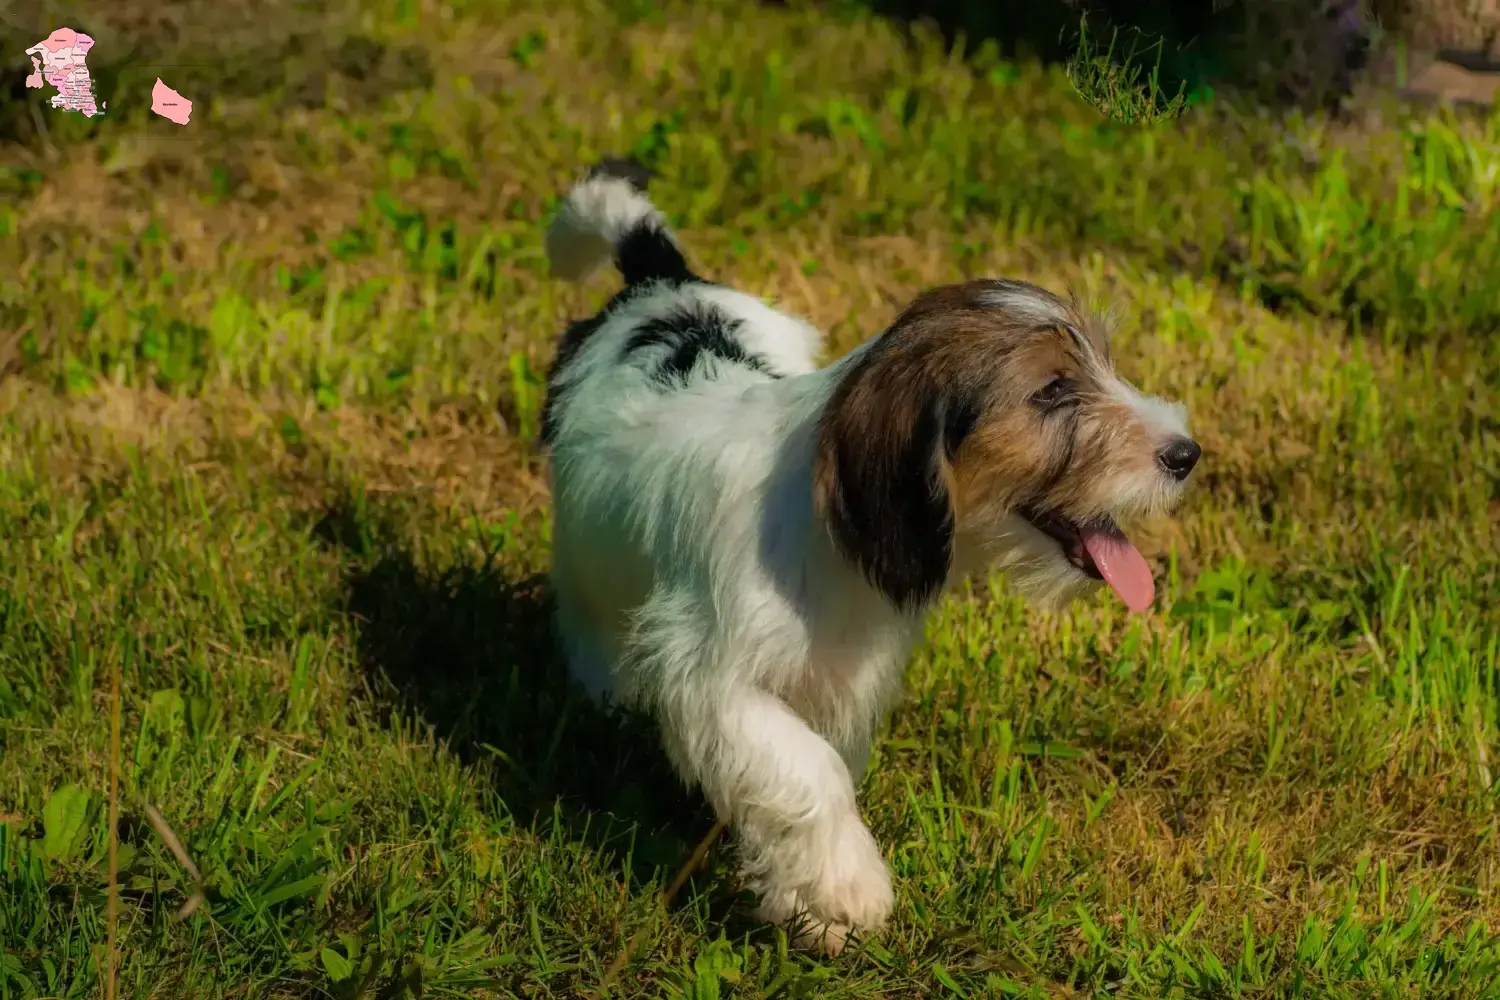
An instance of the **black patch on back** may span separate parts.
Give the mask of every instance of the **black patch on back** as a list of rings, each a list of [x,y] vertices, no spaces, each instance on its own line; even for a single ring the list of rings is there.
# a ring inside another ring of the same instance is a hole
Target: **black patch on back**
[[[705,356],[749,369],[774,378],[780,377],[762,358],[747,351],[735,336],[741,323],[713,307],[694,303],[642,324],[627,342],[621,353],[621,361],[626,363],[635,352],[663,346],[671,348],[652,372],[652,379],[663,385],[680,384]]]
[[[546,393],[540,415],[539,437],[544,446],[551,446],[555,439],[558,409],[563,405],[572,387],[558,385],[562,375],[589,339],[598,332],[613,310],[651,285],[662,283],[672,286],[694,283],[710,284],[687,265],[685,258],[670,236],[653,222],[643,222],[625,233],[615,249],[615,263],[627,284],[593,317],[571,323],[559,341],[556,355],[547,375]],[[705,354],[778,378],[763,359],[748,353],[732,335],[739,324],[712,307],[694,305],[643,325],[631,338],[623,352],[621,360],[638,348],[670,343],[672,350],[652,376],[663,385],[682,381]],[[588,178],[604,176],[624,181],[635,191],[644,194],[654,173],[637,159],[612,157],[601,160],[588,171]]]

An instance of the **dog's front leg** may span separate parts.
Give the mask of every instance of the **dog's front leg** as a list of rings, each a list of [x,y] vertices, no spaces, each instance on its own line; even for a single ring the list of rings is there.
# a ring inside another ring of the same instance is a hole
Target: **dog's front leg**
[[[890,877],[873,836],[860,818],[851,777],[842,756],[778,698],[755,689],[736,688],[711,694],[679,692],[664,714],[667,747],[685,778],[699,784],[721,817],[727,819],[738,838],[744,878],[760,899],[759,916],[769,922],[791,926],[796,945],[837,955],[852,931],[875,932],[886,922],[894,903]]]

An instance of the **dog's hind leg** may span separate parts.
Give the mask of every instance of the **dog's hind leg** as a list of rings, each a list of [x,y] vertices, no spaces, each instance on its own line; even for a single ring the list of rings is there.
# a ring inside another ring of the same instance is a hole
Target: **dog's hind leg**
[[[659,713],[668,753],[684,777],[700,786],[737,835],[744,878],[760,899],[759,916],[771,923],[792,925],[796,944],[833,954],[841,951],[851,930],[874,932],[886,922],[894,902],[889,874],[875,840],[859,816],[853,782],[842,756],[779,699],[749,686],[710,685],[707,691],[690,684],[660,692]]]

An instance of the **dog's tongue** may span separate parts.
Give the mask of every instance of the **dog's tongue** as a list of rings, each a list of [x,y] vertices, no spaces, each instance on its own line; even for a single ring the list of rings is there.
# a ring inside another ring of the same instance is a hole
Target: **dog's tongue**
[[[1082,542],[1104,579],[1131,611],[1139,613],[1149,608],[1154,598],[1154,583],[1149,566],[1139,551],[1118,528],[1111,526],[1107,528],[1091,527],[1084,528],[1081,533]]]

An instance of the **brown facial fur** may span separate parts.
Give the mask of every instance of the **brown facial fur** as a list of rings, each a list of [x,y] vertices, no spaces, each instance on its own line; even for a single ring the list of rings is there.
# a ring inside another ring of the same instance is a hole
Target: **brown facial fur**
[[[1109,513],[1116,478],[1153,461],[1157,444],[1112,373],[1106,329],[1098,318],[1036,286],[1018,282],[975,281],[936,289],[915,300],[840,381],[822,417],[814,466],[815,501],[840,550],[899,608],[918,607],[937,595],[952,569],[955,532],[993,525],[1020,504],[1044,507],[1081,520]],[[1075,385],[1067,403],[1048,410],[1035,397],[1059,375]]]

